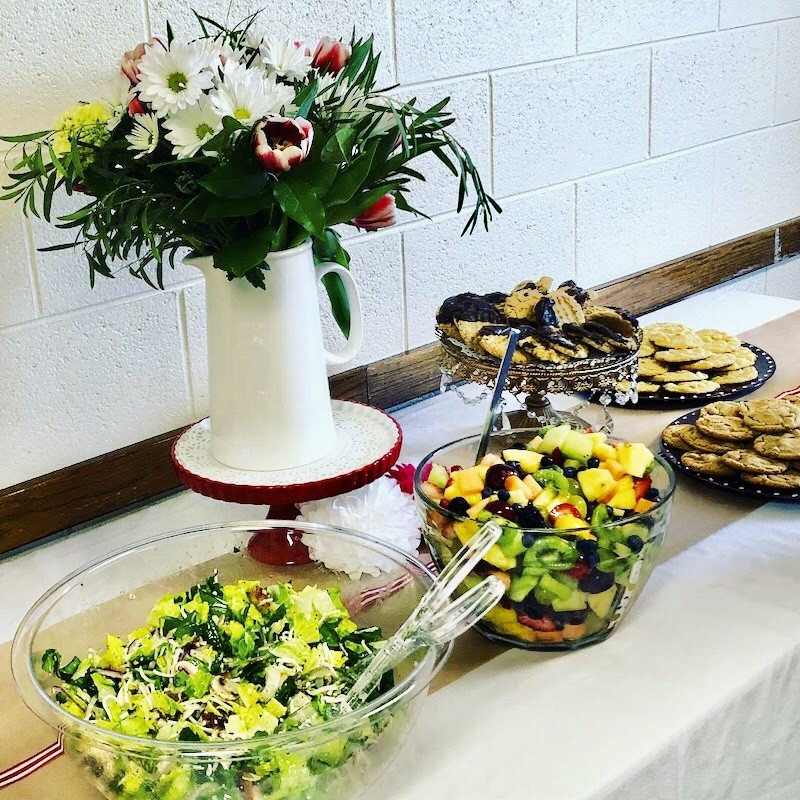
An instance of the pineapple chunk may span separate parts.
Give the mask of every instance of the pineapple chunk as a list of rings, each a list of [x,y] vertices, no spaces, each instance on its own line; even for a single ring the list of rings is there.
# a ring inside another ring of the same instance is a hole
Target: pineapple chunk
[[[588,501],[593,502],[606,495],[614,489],[616,481],[614,476],[608,469],[602,468],[592,468],[578,472],[578,481],[585,496]]]
[[[615,460],[608,459],[601,462],[601,467],[609,471],[615,480],[619,480],[628,474],[624,468]]]
[[[595,441],[593,446],[592,455],[601,460],[616,460],[617,456],[617,449],[610,445],[605,443]]]
[[[654,459],[653,453],[643,443],[626,443],[618,445],[617,450],[617,459],[626,471],[626,472],[635,477],[643,478]]]
[[[494,454],[488,454],[483,457],[479,465],[491,466],[496,464],[503,463],[502,459],[498,456]]]
[[[618,482],[614,493],[608,501],[608,505],[615,509],[630,510],[634,509],[637,501],[632,477],[628,474]]]

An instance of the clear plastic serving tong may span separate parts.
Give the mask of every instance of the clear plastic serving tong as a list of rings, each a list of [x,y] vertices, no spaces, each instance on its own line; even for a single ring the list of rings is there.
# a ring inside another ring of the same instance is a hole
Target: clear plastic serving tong
[[[463,633],[498,603],[504,593],[504,584],[495,576],[488,577],[455,599],[451,599],[457,588],[500,537],[502,530],[496,523],[488,522],[454,556],[430,587],[406,621],[378,652],[348,693],[347,702],[351,709],[361,705],[376,688],[385,672],[400,663],[413,652],[423,646],[446,643]]]

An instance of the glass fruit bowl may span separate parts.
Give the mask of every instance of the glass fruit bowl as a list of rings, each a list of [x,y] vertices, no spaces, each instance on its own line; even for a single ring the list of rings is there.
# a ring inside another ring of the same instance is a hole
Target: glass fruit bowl
[[[423,648],[394,670],[394,685],[365,706],[317,725],[246,740],[204,741],[161,741],[110,731],[68,713],[47,692],[56,682],[40,667],[43,652],[51,648],[70,654],[86,653],[89,648],[103,650],[107,633],[124,634],[139,627],[157,601],[166,593],[182,592],[217,571],[221,584],[257,579],[263,586],[291,581],[297,592],[306,586],[340,587],[342,601],[359,627],[380,626],[385,637],[396,632],[431,584],[432,574],[418,561],[390,545],[361,534],[329,526],[271,521],[212,525],[169,533],[120,551],[75,572],[42,596],[24,618],[12,644],[12,668],[16,686],[26,705],[44,721],[63,733],[65,750],[101,794],[114,800],[290,800],[358,796],[375,782],[408,734],[434,676],[449,656],[449,646]],[[294,566],[267,566],[248,555],[248,542],[257,534],[286,535],[287,528],[302,533],[304,542],[317,552],[333,548],[349,554],[355,563],[380,564],[381,574],[353,578],[317,563]]]
[[[486,519],[493,518],[505,527],[503,535],[465,585],[491,573],[506,583],[504,600],[475,626],[488,639],[531,650],[571,650],[605,640],[630,610],[652,572],[668,528],[676,476],[668,464],[641,444],[627,444],[608,439],[601,433],[572,432],[565,444],[568,424],[549,429],[520,429],[492,434],[485,460],[473,468],[479,436],[466,437],[432,451],[418,466],[415,476],[415,498],[423,519],[425,540],[440,570]],[[621,457],[631,474],[616,459]]]

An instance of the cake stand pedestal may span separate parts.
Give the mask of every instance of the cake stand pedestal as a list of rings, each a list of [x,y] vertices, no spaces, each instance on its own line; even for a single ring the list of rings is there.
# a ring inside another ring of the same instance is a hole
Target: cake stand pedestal
[[[337,440],[335,451],[315,462],[286,470],[264,471],[237,470],[216,460],[211,452],[211,423],[208,417],[186,429],[172,445],[172,459],[180,480],[191,490],[203,495],[227,502],[270,505],[268,519],[295,519],[298,514],[297,504],[325,498],[352,491],[373,482],[391,468],[398,460],[402,444],[402,432],[396,421],[382,410],[350,401],[334,400],[332,404]],[[308,551],[291,528],[255,534],[249,545],[249,553],[263,563],[282,565],[309,563]]]
[[[635,393],[638,368],[638,352],[634,351],[557,364],[512,365],[509,371],[505,389],[515,396],[524,397],[524,409],[501,415],[514,427],[541,427],[567,422],[582,427],[591,425],[572,412],[556,410],[549,401],[548,394],[596,393],[603,408],[604,420],[601,429],[609,433],[613,431],[613,421],[607,407],[613,399],[626,399]],[[440,361],[443,388],[463,382],[483,385],[488,393],[496,383],[499,364],[496,360],[475,353],[462,342],[440,335],[441,346]],[[618,385],[627,386],[623,392],[619,390]]]

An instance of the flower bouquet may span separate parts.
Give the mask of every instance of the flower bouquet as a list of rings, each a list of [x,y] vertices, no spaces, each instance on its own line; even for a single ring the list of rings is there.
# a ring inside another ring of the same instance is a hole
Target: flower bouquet
[[[312,239],[315,256],[348,266],[349,258],[334,227],[343,224],[370,230],[393,225],[396,207],[419,215],[409,200],[409,183],[425,178],[408,163],[429,151],[459,178],[458,209],[473,190],[476,202],[465,229],[471,231],[481,218],[486,225],[499,206],[486,192],[470,156],[447,131],[455,118],[447,111],[448,97],[425,111],[375,88],[379,58],[371,37],[346,44],[327,37],[315,44],[266,37],[257,29],[258,13],[230,29],[198,14],[199,34],[193,41],[178,41],[170,31],[125,53],[117,73],[92,101],[80,103],[59,116],[53,130],[0,138],[20,149],[2,198],[21,202],[26,212],[49,219],[55,192],[82,192],[92,199],[81,209],[61,218],[60,226],[77,231],[73,240],[55,247],[84,247],[93,286],[96,274],[113,278],[113,262],[123,261],[134,275],[162,289],[165,263],[173,264],[182,247],[200,256],[212,255],[215,267],[263,289],[266,253],[285,250]],[[338,323],[348,329],[346,299],[335,276],[326,281]]]
[[[197,14],[198,38],[179,42],[167,24],[167,34],[126,52],[113,78],[94,98],[62,113],[51,130],[1,138],[17,154],[3,198],[20,202],[25,212],[50,220],[55,192],[82,193],[89,202],[59,219],[59,226],[75,233],[68,242],[47,249],[83,247],[93,286],[97,275],[112,277],[119,262],[151,286],[163,288],[164,269],[187,252],[206,278],[212,442],[215,459],[238,469],[284,469],[318,459],[333,446],[335,436],[324,362],[341,363],[355,355],[362,332],[358,297],[337,225],[373,230],[394,224],[396,208],[419,215],[408,197],[412,181],[425,179],[409,162],[431,152],[458,178],[458,210],[472,194],[475,202],[464,232],[487,223],[500,208],[486,192],[470,156],[448,131],[455,118],[447,111],[448,97],[425,110],[376,88],[379,59],[371,37],[345,43],[326,37],[315,43],[266,37],[258,29],[258,13],[230,28]],[[334,318],[350,343],[341,354],[324,353],[315,283],[321,279],[330,298]]]

